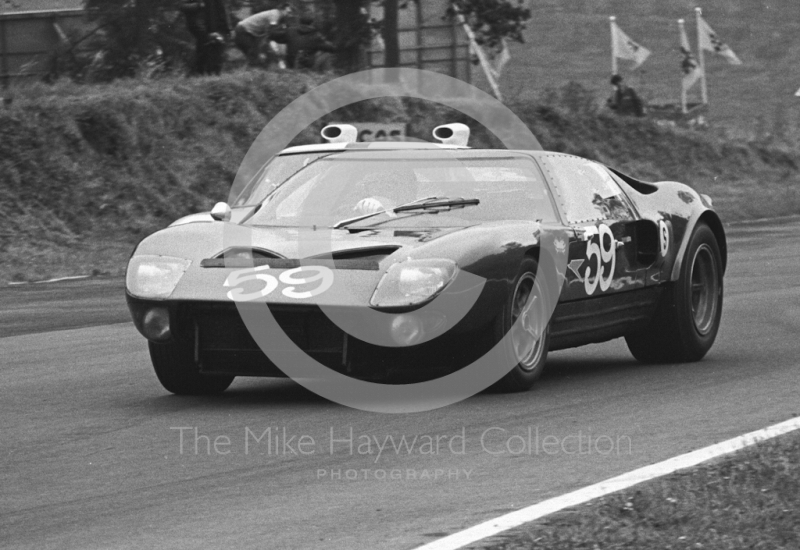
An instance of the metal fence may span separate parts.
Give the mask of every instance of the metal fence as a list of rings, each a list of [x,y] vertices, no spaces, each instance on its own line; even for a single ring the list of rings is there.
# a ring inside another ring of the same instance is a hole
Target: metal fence
[[[47,75],[58,75],[59,52],[71,46],[69,41],[92,30],[83,9],[57,9],[59,10],[0,13],[0,83],[6,86],[11,80],[30,79],[40,79]],[[399,28],[400,64],[404,67],[412,67],[444,73],[467,82],[471,81],[471,66],[468,40],[462,28],[453,21],[444,17],[448,2],[444,0],[427,0],[423,2],[408,2],[406,7],[399,11]],[[384,53],[380,45],[380,40],[376,40],[365,56],[370,67],[380,67],[384,65]],[[382,19],[381,9],[373,5],[370,17]],[[320,0],[300,0],[307,5],[315,5]]]
[[[405,67],[413,67],[443,73],[467,82],[471,81],[471,70],[469,42],[462,28],[444,14],[449,2],[430,0],[426,2],[410,2],[398,14],[398,39],[400,51],[400,66]],[[369,53],[370,66],[384,66],[384,52],[374,44]],[[381,8],[373,7],[371,16],[382,19]]]
[[[451,0],[426,0],[417,2],[407,2],[398,12],[398,38],[400,53],[400,66],[411,67],[443,73],[467,82],[471,81],[472,76],[471,71],[472,66],[468,39],[462,27],[445,14]],[[381,39],[377,37],[366,53],[366,64],[370,67],[382,67],[386,63]],[[330,9],[330,3],[319,0],[300,0],[306,10],[320,14],[327,13]],[[379,3],[371,3],[369,17],[376,20],[383,20],[383,10]]]

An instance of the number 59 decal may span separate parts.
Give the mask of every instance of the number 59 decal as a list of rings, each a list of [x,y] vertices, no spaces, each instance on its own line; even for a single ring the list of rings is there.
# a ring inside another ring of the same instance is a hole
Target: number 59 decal
[[[323,266],[303,266],[282,272],[277,278],[266,272],[270,266],[259,266],[257,267],[233,271],[226,279],[222,286],[235,288],[227,292],[227,297],[232,300],[241,302],[254,300],[265,297],[278,288],[280,282],[287,286],[281,291],[284,296],[294,299],[301,299],[313,297],[323,293],[332,286],[334,277],[332,270]],[[250,281],[260,281],[262,285],[261,289],[250,292],[246,292],[241,286]],[[310,290],[297,291],[295,285],[305,285],[318,282],[318,286]],[[305,276],[307,272],[311,272],[310,276]]]
[[[587,243],[587,249],[586,253],[587,265],[586,271],[584,277],[584,282],[585,290],[588,295],[592,295],[596,290],[599,283],[600,291],[606,291],[610,286],[614,275],[616,264],[616,240],[611,230],[607,225],[601,224],[598,229],[598,236],[597,243],[593,237]],[[596,257],[595,266],[592,265],[592,257]],[[608,265],[607,273],[604,277],[603,273]],[[608,240],[608,246],[605,245]]]

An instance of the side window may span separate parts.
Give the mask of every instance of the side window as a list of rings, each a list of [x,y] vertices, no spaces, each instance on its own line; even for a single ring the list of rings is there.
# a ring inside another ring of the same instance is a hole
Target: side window
[[[565,155],[547,155],[542,158],[542,163],[554,182],[558,201],[566,216],[567,223],[574,224],[605,220],[633,220],[634,216],[627,199],[622,190],[603,166],[592,161]]]

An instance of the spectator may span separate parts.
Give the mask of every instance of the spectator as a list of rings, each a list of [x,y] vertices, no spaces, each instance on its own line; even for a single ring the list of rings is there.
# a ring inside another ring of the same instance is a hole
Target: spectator
[[[620,75],[616,74],[611,77],[611,83],[614,88],[614,92],[607,102],[609,107],[621,115],[631,115],[639,117],[644,116],[645,112],[644,105],[642,101],[634,89],[624,84],[623,79]]]
[[[313,17],[304,14],[297,25],[289,26],[286,33],[287,53],[286,63],[289,68],[313,68],[316,54],[318,52],[333,52],[337,50],[335,46],[326,40],[315,26]]]
[[[283,3],[280,8],[256,13],[238,23],[234,32],[234,41],[236,45],[243,53],[251,66],[259,64],[262,46],[265,39],[276,38],[282,35],[281,27],[292,12],[292,6],[288,3]],[[278,53],[277,43],[273,49],[273,53]]]
[[[196,42],[195,59],[193,72],[197,74],[220,74],[224,63],[225,44],[226,38],[231,32],[231,26],[227,8],[223,0],[206,0],[202,1],[185,2],[181,8],[186,18],[187,29],[194,37]]]

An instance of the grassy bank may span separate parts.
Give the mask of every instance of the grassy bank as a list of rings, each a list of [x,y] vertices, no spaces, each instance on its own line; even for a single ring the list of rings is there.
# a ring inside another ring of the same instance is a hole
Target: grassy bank
[[[242,157],[265,124],[290,101],[322,82],[322,78],[293,73],[240,72],[210,78],[121,81],[105,86],[79,86],[69,83],[18,90],[13,105],[0,111],[0,204],[4,206],[0,224],[0,280],[30,279],[90,272],[121,273],[130,250],[139,239],[182,215],[209,208],[216,201],[225,199]],[[590,157],[648,179],[677,179],[711,195],[727,221],[800,213],[800,155],[756,144],[727,142],[710,133],[662,128],[646,120],[619,118],[600,110],[596,97],[574,84],[510,107],[531,127],[545,148]],[[408,122],[411,136],[427,139],[434,125],[457,120],[469,123],[465,116],[440,106],[413,101],[390,99],[355,105],[325,119]],[[313,141],[321,122],[298,137],[298,141]],[[478,131],[472,145],[484,146],[494,140]]]
[[[491,550],[646,548],[724,550],[746,548],[796,548],[800,542],[800,526],[797,521],[797,511],[800,507],[800,435],[794,433],[740,452],[716,463],[674,475],[604,498],[578,510],[569,510],[505,535],[498,540],[479,547]]]

